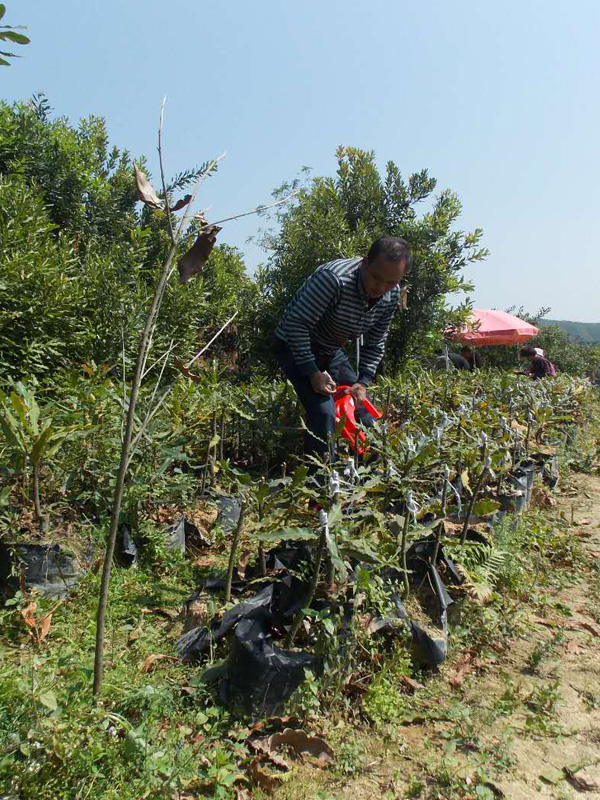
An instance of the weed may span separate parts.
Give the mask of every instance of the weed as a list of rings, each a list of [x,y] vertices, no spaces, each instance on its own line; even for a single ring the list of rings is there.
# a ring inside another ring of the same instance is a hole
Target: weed
[[[556,717],[556,706],[560,699],[560,681],[556,679],[550,683],[541,685],[530,693],[523,701],[529,710],[526,720],[526,729],[543,736],[557,737],[562,729]]]

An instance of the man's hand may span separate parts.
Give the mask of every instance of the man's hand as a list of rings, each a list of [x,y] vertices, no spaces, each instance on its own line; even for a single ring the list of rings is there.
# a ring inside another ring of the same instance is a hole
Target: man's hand
[[[321,395],[330,396],[334,394],[336,389],[336,385],[329,373],[325,371],[323,372],[315,372],[310,375],[310,381],[313,391]]]
[[[365,385],[361,383],[355,383],[350,387],[346,390],[346,394],[351,394],[353,397],[357,405],[362,405],[367,395],[367,389]]]

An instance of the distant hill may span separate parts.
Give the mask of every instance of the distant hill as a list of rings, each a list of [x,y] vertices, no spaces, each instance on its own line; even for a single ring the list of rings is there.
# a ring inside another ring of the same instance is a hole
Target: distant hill
[[[600,343],[600,323],[588,323],[564,320],[552,320],[544,318],[538,321],[540,326],[556,325],[577,340],[587,343]]]

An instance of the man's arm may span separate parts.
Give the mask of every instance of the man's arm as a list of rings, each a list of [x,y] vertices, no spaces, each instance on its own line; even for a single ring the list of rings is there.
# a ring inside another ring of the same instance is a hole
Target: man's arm
[[[292,300],[286,311],[278,329],[283,335],[289,346],[295,363],[301,375],[308,376],[319,371],[311,349],[310,331],[324,315],[331,304],[339,295],[340,287],[338,279],[329,270],[319,270],[310,276]]]
[[[391,322],[397,309],[397,303],[392,297],[392,302],[388,303],[370,330],[365,336],[360,352],[360,356],[358,381],[366,386],[372,381],[378,366],[383,356]]]

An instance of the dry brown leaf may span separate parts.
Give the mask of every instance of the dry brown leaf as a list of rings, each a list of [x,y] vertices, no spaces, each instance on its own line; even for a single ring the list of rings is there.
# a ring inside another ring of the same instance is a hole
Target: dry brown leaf
[[[585,778],[579,777],[568,767],[563,767],[563,772],[569,784],[578,791],[583,792],[595,792],[600,788],[597,784],[587,780]]]
[[[445,533],[449,535],[456,535],[462,533],[463,524],[458,523],[454,523],[448,520],[444,520],[444,525]]]
[[[158,197],[155,191],[144,172],[139,169],[137,165],[134,164],[134,172],[138,194],[138,199],[150,207],[163,210],[164,204]]]
[[[174,363],[176,367],[179,371],[191,380],[195,382],[199,382],[202,376],[198,374],[191,373],[189,369],[175,356],[174,359]]]
[[[248,744],[252,750],[260,756],[269,760],[271,763],[284,771],[289,771],[290,768],[288,763],[282,758],[269,750],[268,739],[248,739]]]
[[[251,729],[251,734],[264,730],[266,728],[271,728],[275,727],[280,728],[284,728],[289,725],[298,723],[298,718],[294,716],[282,716],[284,717],[275,716],[256,722]]]
[[[528,618],[532,622],[543,625],[549,627],[559,627],[563,625],[563,621],[557,619],[549,618],[544,618],[537,616],[532,616]]]
[[[473,665],[470,661],[459,666],[453,674],[449,676],[448,683],[454,688],[459,688],[463,685],[465,677],[473,670]]]
[[[269,794],[271,794],[277,789],[281,782],[281,776],[273,775],[261,769],[260,768],[260,758],[256,756],[250,763],[248,767],[248,773],[250,777],[261,789]]]
[[[49,632],[51,626],[52,618],[52,612],[48,612],[43,618],[37,635],[37,639],[40,644],[47,636]]]
[[[164,660],[175,661],[179,660],[176,657],[164,654],[152,654],[146,658],[139,668],[141,672],[149,672],[157,661]]]
[[[555,506],[556,502],[555,498],[551,497],[549,493],[541,487],[534,487],[532,491],[531,503],[534,508],[549,508]]]
[[[566,643],[565,648],[565,652],[574,655],[578,655],[585,652],[585,648],[578,643],[575,639],[571,639]]]
[[[192,194],[187,194],[182,198],[175,202],[174,206],[170,206],[170,211],[177,211],[189,204],[192,198]]]
[[[36,624],[35,613],[37,606],[35,601],[30,601],[26,607],[20,611],[22,617],[26,625],[31,628],[35,630]]]
[[[236,800],[252,800],[252,794],[249,790],[245,788],[235,787],[236,795]]]
[[[142,614],[151,614],[163,617],[172,621],[173,621],[179,617],[179,611],[172,609],[167,609],[157,607],[153,608],[143,608],[141,611]]]
[[[318,737],[308,735],[303,730],[286,728],[283,732],[271,735],[268,740],[268,747],[269,751],[273,751],[282,746],[286,746],[297,755],[305,753],[315,758],[324,765],[333,762],[333,752],[329,745],[322,739]]]
[[[221,229],[217,226],[209,225],[201,229],[195,242],[191,248],[186,252],[178,262],[179,276],[180,283],[187,283],[192,276],[201,273],[210,254],[216,242],[216,238]]]
[[[244,580],[247,566],[250,560],[251,552],[249,549],[243,549],[240,558],[237,569],[238,576],[240,580]]]
[[[19,574],[18,578],[19,582],[19,587],[23,598],[27,596],[26,577],[26,569],[24,564],[19,565]]]
[[[512,420],[510,426],[512,430],[518,431],[524,433],[528,432],[527,431],[527,427],[519,423],[516,420]]]
[[[401,681],[402,685],[413,692],[424,688],[424,685],[417,681],[407,676],[402,676]]]
[[[409,290],[407,286],[402,286],[400,290],[400,295],[399,302],[400,310],[404,311],[408,310],[408,298]]]
[[[600,638],[600,630],[591,623],[586,621],[579,621],[578,626],[587,631],[597,638]]]

